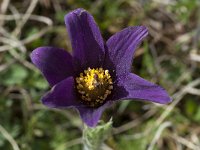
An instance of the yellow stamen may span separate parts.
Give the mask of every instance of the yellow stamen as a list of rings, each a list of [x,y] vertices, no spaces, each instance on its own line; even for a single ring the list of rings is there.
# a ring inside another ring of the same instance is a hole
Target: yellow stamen
[[[82,99],[82,102],[89,106],[93,107],[97,107],[103,104],[108,96],[109,94],[110,96],[112,89],[113,91],[113,84],[111,76],[108,70],[104,70],[103,68],[99,68],[93,69],[89,68],[86,70],[84,70],[84,73],[80,73],[80,76],[76,78],[76,87],[81,99]]]

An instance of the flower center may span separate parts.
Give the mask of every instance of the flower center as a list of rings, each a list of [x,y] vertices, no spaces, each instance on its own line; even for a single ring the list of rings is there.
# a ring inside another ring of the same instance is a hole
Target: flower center
[[[77,87],[76,85],[77,90],[81,97],[82,101],[82,102],[91,107],[97,107],[103,104],[108,96],[111,92],[113,88],[113,84],[112,79],[110,75],[108,70],[103,70],[102,68],[98,68],[94,69],[89,68],[86,70],[84,70],[84,73],[80,73],[80,76],[76,78]]]

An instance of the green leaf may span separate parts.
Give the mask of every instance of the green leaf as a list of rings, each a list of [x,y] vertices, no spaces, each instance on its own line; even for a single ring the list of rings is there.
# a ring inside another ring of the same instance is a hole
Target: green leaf
[[[5,85],[22,84],[28,75],[28,72],[26,68],[22,66],[21,66],[18,64],[13,64],[9,69],[9,70],[3,73],[1,78],[3,79],[2,82]]]

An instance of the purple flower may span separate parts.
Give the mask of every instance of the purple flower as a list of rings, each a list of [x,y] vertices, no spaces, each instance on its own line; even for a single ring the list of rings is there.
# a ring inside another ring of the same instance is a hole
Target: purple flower
[[[132,58],[138,45],[148,33],[147,28],[142,26],[129,27],[115,34],[104,44],[100,31],[93,18],[88,12],[83,9],[77,9],[65,15],[65,23],[71,40],[73,51],[72,55],[63,49],[52,47],[40,47],[34,50],[31,55],[32,62],[39,68],[44,76],[52,87],[52,88],[42,99],[43,104],[52,108],[58,108],[75,107],[79,112],[82,119],[87,125],[92,127],[96,125],[104,109],[109,106],[114,102],[120,100],[136,99],[141,100],[145,100],[163,104],[170,102],[170,98],[164,89],[154,84],[149,82],[130,72],[131,68]]]

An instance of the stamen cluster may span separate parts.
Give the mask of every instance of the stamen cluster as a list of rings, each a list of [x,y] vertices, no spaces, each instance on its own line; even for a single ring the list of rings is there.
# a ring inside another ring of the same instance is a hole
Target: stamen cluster
[[[113,84],[112,79],[110,75],[108,70],[104,70],[103,68],[99,68],[93,69],[89,68],[86,70],[84,70],[84,73],[80,73],[80,76],[76,78],[76,80],[77,86],[76,86],[78,93],[79,93],[83,103],[84,103],[89,106],[93,107],[97,107],[103,104],[108,96],[111,92],[113,88]]]

